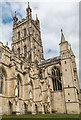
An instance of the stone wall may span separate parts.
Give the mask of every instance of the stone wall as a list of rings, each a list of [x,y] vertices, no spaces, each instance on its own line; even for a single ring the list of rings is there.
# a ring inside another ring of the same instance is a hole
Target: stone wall
[[[58,91],[54,92],[56,91],[52,92],[52,112],[55,113],[66,113],[65,107],[64,96],[63,92]]]
[[[66,102],[67,112],[69,114],[79,114],[80,113],[79,108],[79,103],[74,103],[70,102],[72,103],[69,102],[67,104]]]

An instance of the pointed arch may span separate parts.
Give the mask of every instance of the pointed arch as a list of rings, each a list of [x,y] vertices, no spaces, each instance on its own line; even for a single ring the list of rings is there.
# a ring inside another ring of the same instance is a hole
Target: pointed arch
[[[3,65],[2,68],[2,72],[5,76],[7,79],[7,74],[6,69]]]
[[[18,93],[18,97],[21,97],[22,95],[22,80],[20,75],[18,73],[17,78],[17,83]]]
[[[7,77],[7,73],[5,68],[3,67],[5,66],[0,66],[0,94],[6,94],[7,92],[7,80],[6,82]]]

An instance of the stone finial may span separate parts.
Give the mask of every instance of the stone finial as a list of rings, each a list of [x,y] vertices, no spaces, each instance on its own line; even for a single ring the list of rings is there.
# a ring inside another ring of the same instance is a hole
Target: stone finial
[[[36,20],[39,24],[39,20],[37,14],[36,15]]]

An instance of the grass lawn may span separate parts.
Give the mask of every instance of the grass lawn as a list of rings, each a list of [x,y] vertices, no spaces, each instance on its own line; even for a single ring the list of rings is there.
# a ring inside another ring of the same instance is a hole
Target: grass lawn
[[[47,119],[54,118],[72,118],[74,120],[73,118],[75,118],[75,119],[76,120],[76,118],[81,118],[80,117],[80,115],[76,114],[39,114],[37,115],[28,115],[14,116],[2,116],[2,118],[7,120],[8,118],[11,120],[14,118],[14,119],[21,118],[25,119],[26,118],[49,118]],[[11,118],[12,119],[10,119],[10,118]]]

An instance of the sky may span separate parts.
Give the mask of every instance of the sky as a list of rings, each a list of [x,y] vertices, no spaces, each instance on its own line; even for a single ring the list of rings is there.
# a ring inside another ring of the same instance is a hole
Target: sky
[[[40,21],[41,31],[41,36],[43,45],[44,55],[45,59],[46,59],[58,56],[60,55],[59,52],[60,52],[59,48],[59,44],[61,40],[61,29],[63,29],[63,31],[65,38],[71,45],[73,51],[76,57],[76,60],[78,73],[79,75],[79,2],[76,2],[76,0],[65,0],[66,2],[57,0],[59,2],[56,2],[56,0],[54,0],[51,3],[51,0],[43,0],[39,1],[35,0],[35,2],[32,1],[34,0],[30,0],[30,5],[32,9],[32,18],[35,19],[37,14]],[[0,3],[0,14],[1,12],[0,19],[0,41],[4,43],[5,46],[6,42],[10,43],[9,44],[10,49],[11,48],[12,38],[12,28],[14,13],[16,11],[18,19],[21,20],[21,19],[26,17],[27,0],[23,0],[25,1],[23,3],[22,0],[14,0],[14,2],[10,1],[12,0],[7,0],[7,2],[4,1],[6,0],[2,0]],[[80,85],[81,87],[81,82]]]

